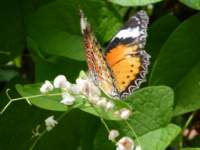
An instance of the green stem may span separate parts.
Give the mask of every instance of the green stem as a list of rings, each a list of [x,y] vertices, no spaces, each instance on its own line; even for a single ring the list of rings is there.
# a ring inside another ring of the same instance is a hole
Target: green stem
[[[46,130],[42,131],[42,132],[38,137],[37,139],[36,137],[36,139],[33,143],[29,149],[29,150],[33,150],[41,138],[47,133],[49,132]],[[66,111],[59,116],[57,120],[58,122],[65,117],[65,115],[72,109],[70,109]]]
[[[194,117],[196,113],[197,112],[193,112],[189,117],[184,126],[182,130],[183,131],[188,127]]]
[[[100,118],[100,120],[106,129],[109,134],[110,130],[108,126],[105,121],[101,115],[98,111],[93,104],[90,103],[93,108],[99,116]]]
[[[29,149],[29,150],[33,150],[36,145],[40,139],[44,136],[45,133],[47,133],[47,130],[44,130],[38,137],[37,139],[36,137],[36,139],[33,143]]]
[[[7,98],[8,96],[9,101],[3,108],[0,113],[1,114],[3,114],[5,111],[11,104],[13,102],[22,100],[26,100],[30,99],[35,98],[46,96],[57,96],[63,94],[61,93],[47,94],[46,95],[42,94],[30,96],[27,96],[18,98],[12,99],[8,93],[8,91],[11,89],[7,89],[6,92]]]
[[[179,149],[182,150],[183,144],[183,140],[182,135],[185,130],[189,125],[194,117],[196,113],[197,112],[193,112],[189,117],[184,126],[182,129],[182,131],[180,137],[179,145]]]
[[[125,122],[129,128],[132,132],[134,137],[135,137],[138,144],[139,145],[142,147],[142,146],[137,135],[134,130],[130,124],[126,119]]]

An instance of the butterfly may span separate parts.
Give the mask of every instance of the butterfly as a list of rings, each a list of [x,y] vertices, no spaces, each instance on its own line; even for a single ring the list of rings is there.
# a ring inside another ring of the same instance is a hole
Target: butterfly
[[[148,71],[148,67],[150,63],[150,56],[144,49],[146,41],[147,33],[147,28],[149,19],[145,11],[140,11],[138,12],[126,22],[116,35],[112,39],[107,46],[104,53],[102,50],[101,45],[100,45],[91,29],[90,25],[87,21],[87,19],[84,15],[83,11],[80,11],[81,17],[80,21],[81,27],[81,31],[83,35],[86,60],[88,66],[89,74],[96,85],[107,95],[114,98],[123,99],[130,95],[137,89],[138,89],[142,82],[146,81],[145,77]]]

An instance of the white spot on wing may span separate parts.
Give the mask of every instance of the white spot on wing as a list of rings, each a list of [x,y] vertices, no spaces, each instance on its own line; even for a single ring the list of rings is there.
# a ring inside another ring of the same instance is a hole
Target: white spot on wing
[[[122,39],[126,38],[130,38],[128,37],[135,38],[137,37],[140,36],[141,32],[140,34],[140,30],[139,27],[135,27],[137,28],[130,28],[124,29],[118,32],[116,36],[113,38],[124,38]]]

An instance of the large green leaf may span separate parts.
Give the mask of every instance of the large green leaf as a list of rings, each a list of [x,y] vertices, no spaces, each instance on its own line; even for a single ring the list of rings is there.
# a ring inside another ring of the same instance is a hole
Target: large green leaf
[[[175,90],[175,105],[176,103],[175,110],[175,115],[181,114],[187,112],[200,108],[200,101],[199,103],[200,96],[198,91],[200,90],[199,79],[200,69],[198,69],[199,65],[199,60],[200,56],[199,45],[200,32],[199,28],[200,24],[200,13],[196,14],[198,15],[193,16],[185,21],[172,33],[167,41],[162,48],[155,63],[154,64],[153,69],[151,73],[149,83],[155,85],[167,85],[173,87]],[[188,107],[188,103],[190,103],[190,107]]]
[[[131,124],[138,135],[143,135],[143,134],[148,132],[162,127],[166,125],[170,122],[172,115],[174,94],[171,88],[164,86],[152,86],[145,88],[144,88],[136,92],[131,96],[127,99],[127,101],[134,109],[134,113],[132,117],[130,119],[130,124]]]
[[[62,74],[66,75],[67,79],[70,81],[75,81],[80,71],[81,70],[86,69],[86,64],[83,62],[77,61],[72,59],[61,57],[52,56],[52,55],[45,57],[41,52],[37,44],[33,39],[29,38],[27,38],[29,49],[31,49],[32,56],[35,63],[35,80],[36,82],[40,82],[46,80],[53,80],[54,77],[60,74]]]
[[[149,4],[156,3],[161,1],[163,0],[108,0],[110,1],[117,4],[124,6],[143,6]]]
[[[181,2],[187,6],[192,8],[195,9],[200,10],[200,0],[180,0],[180,2]]]
[[[149,150],[154,150],[156,146],[160,145],[160,148],[155,150],[163,150],[162,147],[167,147],[170,142],[174,139],[180,130],[177,126],[173,125],[169,125],[172,116],[173,110],[173,92],[170,87],[162,86],[154,86],[150,87],[144,88],[136,92],[125,101],[129,103],[129,105],[133,107],[133,114],[128,121],[136,133],[140,137],[142,144],[145,148],[149,147]],[[97,134],[95,141],[95,150],[106,149],[111,150],[116,148],[112,143],[108,141],[107,136],[107,132],[102,128],[100,128]],[[123,122],[110,121],[108,122],[110,129],[116,129],[120,131],[120,136],[129,136],[133,137],[134,136],[127,125]],[[150,142],[147,141],[152,141]]]
[[[148,35],[146,49],[151,56],[151,63],[153,64],[163,45],[166,41],[173,30],[177,27],[180,22],[175,16],[171,14],[168,14],[160,18],[154,22],[150,26],[148,30]]]
[[[199,94],[200,86],[200,61],[198,64],[194,65],[194,67],[190,69],[192,70],[180,81],[181,82],[177,85],[176,90],[176,99],[177,99],[175,108],[174,115],[178,115],[183,114],[183,113],[192,111],[196,110],[200,108],[200,92]]]
[[[173,124],[170,124],[165,127],[149,132],[146,134],[140,137],[139,138],[140,141],[142,146],[142,149],[147,150],[163,150],[167,148],[170,144],[176,137],[180,132],[181,130],[181,128]]]
[[[82,45],[82,39],[80,35],[79,15],[75,8],[74,3],[68,3],[66,6],[64,3],[58,2],[52,2],[45,5],[38,10],[29,18],[28,27],[28,34],[37,44],[42,51],[52,55],[63,56],[70,58],[72,58],[78,60],[82,60],[84,59],[83,54],[84,51]]]
[[[164,86],[149,86],[151,87],[144,88],[136,92],[131,96],[126,99],[126,101],[133,109],[133,114],[129,119],[128,121],[137,134],[137,135],[141,136],[147,133],[160,128],[164,127],[170,123],[173,112],[173,98],[174,98],[172,89],[168,87]],[[112,128],[120,130],[121,134],[126,135],[133,136],[132,133],[125,123],[123,121],[121,122],[110,121],[109,123],[109,127]]]

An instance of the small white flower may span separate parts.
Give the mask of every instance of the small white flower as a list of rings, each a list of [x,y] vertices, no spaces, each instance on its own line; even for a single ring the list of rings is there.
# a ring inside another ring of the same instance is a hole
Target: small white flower
[[[94,84],[91,80],[90,78],[78,78],[76,81],[77,88],[78,86],[80,90],[80,94],[81,93],[86,96],[89,97],[95,96],[99,96],[101,93],[98,87],[94,85]]]
[[[130,117],[131,113],[132,112],[128,109],[124,108],[120,111],[120,118],[126,120]]]
[[[50,81],[46,80],[44,84],[43,83],[40,89],[41,94],[42,93],[46,93],[53,90],[54,88]]]
[[[102,97],[96,104],[98,106],[103,107],[101,108],[106,108],[107,103],[108,103],[106,99],[107,98]]]
[[[75,84],[73,84],[72,86],[71,84],[70,91],[74,94],[80,94],[81,90],[80,87]]]
[[[62,93],[63,100],[62,98],[61,103],[65,104],[66,105],[73,105],[74,104],[75,98],[69,94],[67,93]]]
[[[137,150],[142,150],[141,146],[138,146],[134,149]]]
[[[64,75],[58,75],[54,80],[54,87],[57,88],[68,88],[66,89],[70,88],[70,85],[72,84],[69,83]]]
[[[95,105],[97,104],[100,99],[100,97],[98,96],[92,96],[94,97],[90,97],[88,98],[89,102]]]
[[[51,116],[49,117],[45,120],[46,130],[48,131],[52,130],[55,126],[55,125],[59,123],[55,120],[54,121],[54,116]]]
[[[107,102],[106,106],[106,110],[112,110],[114,107],[114,103],[110,101],[108,102]]]
[[[119,131],[117,130],[111,130],[109,133],[108,138],[109,140],[114,141],[115,141],[115,140],[119,135]]]
[[[116,143],[117,149],[115,150],[133,150],[134,146],[134,144],[133,140],[129,137],[123,137]]]

